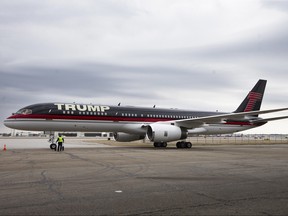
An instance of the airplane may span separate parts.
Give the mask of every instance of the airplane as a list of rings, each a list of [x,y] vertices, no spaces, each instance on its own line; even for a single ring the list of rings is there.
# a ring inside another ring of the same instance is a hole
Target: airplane
[[[22,130],[39,131],[56,131],[99,132],[113,132],[115,140],[121,142],[127,142],[145,139],[146,135],[150,141],[154,143],[154,147],[167,147],[167,142],[177,141],[176,148],[191,148],[193,143],[184,141],[190,135],[229,134],[261,126],[272,120],[278,120],[288,118],[288,116],[284,116],[264,119],[257,115],[288,110],[288,108],[282,108],[266,110],[260,110],[261,105],[267,81],[260,79],[248,94],[236,110],[230,113],[173,109],[156,108],[155,106],[150,108],[125,106],[115,106],[88,104],[68,103],[43,103],[31,105],[22,108],[4,121],[4,125],[10,128]]]

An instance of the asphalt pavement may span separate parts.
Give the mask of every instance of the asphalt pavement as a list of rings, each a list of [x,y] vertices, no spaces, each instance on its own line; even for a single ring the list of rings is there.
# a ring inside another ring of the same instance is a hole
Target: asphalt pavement
[[[96,148],[69,148],[62,152],[56,152],[49,149],[8,149],[0,152],[0,215],[288,215],[288,145],[282,145],[245,145],[196,146],[191,149],[178,149],[174,148],[158,149],[147,147],[109,147],[103,146]]]

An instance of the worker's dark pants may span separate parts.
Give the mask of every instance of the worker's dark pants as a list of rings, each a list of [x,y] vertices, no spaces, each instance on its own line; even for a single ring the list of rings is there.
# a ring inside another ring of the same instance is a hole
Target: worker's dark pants
[[[58,151],[62,151],[62,142],[58,142]]]

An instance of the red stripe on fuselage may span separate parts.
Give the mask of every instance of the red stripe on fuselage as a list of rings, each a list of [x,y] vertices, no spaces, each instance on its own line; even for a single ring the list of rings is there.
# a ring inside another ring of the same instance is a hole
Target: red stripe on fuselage
[[[245,126],[243,125],[249,126],[253,126],[253,124],[247,121],[247,122],[240,121],[242,122],[236,121],[229,121],[224,124],[229,125],[238,125]]]
[[[224,124],[233,125],[248,126],[261,126],[267,123],[268,122],[260,122],[256,123],[250,122],[249,121],[245,122],[241,121],[242,122],[236,121],[228,121]]]
[[[14,115],[9,117],[8,119],[35,119],[60,120],[60,119],[65,120],[84,120],[103,121],[118,121],[137,122],[149,122],[168,121],[172,120],[174,119],[162,118],[158,118],[138,117],[126,117],[118,116],[120,117],[114,116],[108,116],[80,115],[58,115],[38,114],[30,114],[28,115]]]

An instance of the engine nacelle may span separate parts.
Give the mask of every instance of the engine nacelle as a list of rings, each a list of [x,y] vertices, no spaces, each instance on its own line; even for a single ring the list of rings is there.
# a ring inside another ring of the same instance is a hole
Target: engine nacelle
[[[128,142],[133,141],[140,140],[145,138],[145,135],[130,134],[119,132],[121,133],[114,133],[114,139],[119,142]]]
[[[155,123],[148,126],[147,133],[147,135],[150,141],[155,142],[166,142],[179,140],[187,138],[188,134],[187,130],[174,125],[166,124],[160,124]]]

